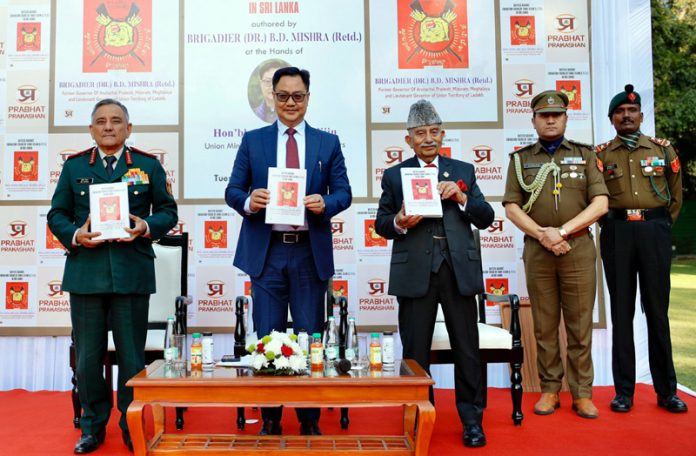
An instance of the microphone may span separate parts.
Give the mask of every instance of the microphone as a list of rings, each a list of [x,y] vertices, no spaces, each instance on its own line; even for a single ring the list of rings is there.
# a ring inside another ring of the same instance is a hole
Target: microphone
[[[351,362],[349,360],[345,359],[338,359],[334,361],[334,367],[337,372],[339,375],[348,374],[352,366]]]

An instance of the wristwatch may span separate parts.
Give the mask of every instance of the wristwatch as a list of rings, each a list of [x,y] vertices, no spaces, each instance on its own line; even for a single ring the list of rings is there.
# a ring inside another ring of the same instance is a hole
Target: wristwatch
[[[569,239],[568,238],[568,234],[564,227],[562,226],[558,228],[557,228],[561,237],[565,240]]]

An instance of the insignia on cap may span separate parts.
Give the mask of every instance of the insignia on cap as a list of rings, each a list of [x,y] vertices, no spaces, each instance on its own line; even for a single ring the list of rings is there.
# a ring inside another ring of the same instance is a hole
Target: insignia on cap
[[[547,100],[547,103],[550,104],[550,105],[555,103],[555,101],[553,97],[551,96],[549,96]]]

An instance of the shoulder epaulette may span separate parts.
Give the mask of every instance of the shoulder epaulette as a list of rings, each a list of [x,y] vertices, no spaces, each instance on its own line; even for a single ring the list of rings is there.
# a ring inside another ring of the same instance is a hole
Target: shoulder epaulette
[[[592,149],[590,150],[594,149],[594,146],[590,144],[583,143],[575,140],[568,139],[568,141],[572,144],[587,148]]]
[[[649,140],[652,142],[664,147],[668,147],[671,145],[670,141],[666,139],[653,137],[649,137]]]
[[[66,159],[66,161],[92,152],[94,148],[92,147],[89,148],[84,150],[80,152],[78,152],[74,154],[69,155]]]
[[[595,152],[598,153],[602,152],[603,151],[608,148],[608,147],[612,142],[614,140],[609,140],[611,141],[608,141],[595,147]]]
[[[510,156],[514,155],[514,154],[525,150],[532,147],[535,143],[533,143],[524,146],[519,149],[513,151],[509,153]]]
[[[130,147],[129,145],[128,149],[129,149],[133,152],[142,155],[155,159],[157,159],[158,158],[154,155],[136,148],[134,147]]]

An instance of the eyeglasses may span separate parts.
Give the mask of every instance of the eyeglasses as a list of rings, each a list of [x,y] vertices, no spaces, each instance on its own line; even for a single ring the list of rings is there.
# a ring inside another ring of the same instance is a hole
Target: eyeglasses
[[[291,97],[295,103],[302,103],[309,94],[308,92],[305,93],[297,92],[290,94],[286,92],[274,92],[275,97],[279,102],[283,103],[287,102]]]

